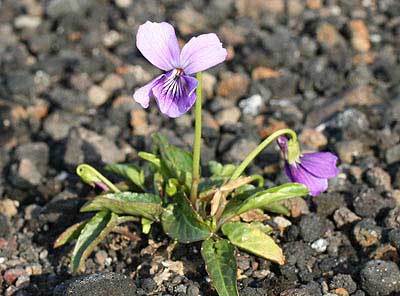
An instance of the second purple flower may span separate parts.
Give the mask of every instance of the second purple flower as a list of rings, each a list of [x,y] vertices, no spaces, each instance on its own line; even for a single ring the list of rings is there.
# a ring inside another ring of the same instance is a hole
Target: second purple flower
[[[339,171],[336,165],[338,159],[337,156],[329,152],[320,152],[304,153],[300,155],[296,155],[295,159],[291,161],[288,160],[288,139],[281,135],[277,140],[278,145],[284,154],[286,159],[285,168],[285,172],[288,178],[293,182],[300,183],[308,187],[311,196],[316,196],[327,190],[328,186],[328,179],[333,178],[338,175]]]
[[[154,23],[148,21],[139,27],[136,39],[137,47],[146,59],[158,68],[166,72],[153,80],[144,86],[136,90],[133,96],[135,100],[145,108],[149,106],[150,98],[154,97],[161,112],[172,118],[178,117],[190,110],[196,100],[196,89],[198,82],[195,78],[190,75],[203,71],[223,62],[226,58],[228,52],[223,47],[218,37],[214,33],[199,35],[201,36],[191,38],[189,42],[180,50],[174,28],[169,24],[164,22],[160,23]]]

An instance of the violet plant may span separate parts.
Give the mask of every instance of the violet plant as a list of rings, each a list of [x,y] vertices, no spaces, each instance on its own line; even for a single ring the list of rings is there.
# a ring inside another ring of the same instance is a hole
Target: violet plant
[[[77,173],[85,183],[98,187],[104,191],[82,207],[80,212],[96,212],[92,218],[71,226],[63,232],[55,242],[56,248],[76,239],[70,263],[72,273],[79,272],[83,267],[85,261],[100,241],[112,231],[118,231],[120,224],[130,222],[141,223],[143,233],[148,234],[153,222],[160,222],[164,231],[174,242],[184,244],[202,241],[201,251],[209,277],[219,295],[238,295],[237,286],[235,252],[236,248],[280,264],[285,262],[283,252],[270,235],[272,228],[260,222],[247,223],[241,220],[241,215],[250,211],[269,211],[280,214],[288,214],[288,210],[280,203],[284,200],[309,194],[315,196],[326,190],[329,178],[335,177],[338,173],[336,166],[337,157],[329,152],[301,153],[296,133],[290,129],[279,130],[268,137],[237,166],[213,161],[209,163],[210,177],[204,177],[200,173],[201,122],[202,104],[201,72],[224,61],[227,54],[216,34],[205,34],[191,39],[180,51],[174,29],[170,24],[147,22],[140,26],[137,35],[137,47],[152,64],[165,72],[134,93],[134,99],[144,107],[148,108],[150,99],[154,98],[161,112],[172,118],[182,115],[195,104],[195,129],[193,153],[172,145],[159,133],[153,134],[153,152],[139,152],[139,157],[148,162],[146,170],[133,164],[109,164],[104,169],[123,178],[125,182],[114,184],[93,168],[85,163],[77,167]],[[285,172],[292,182],[272,188],[264,188],[264,178],[259,175],[244,175],[245,170],[258,154],[277,140],[286,161]]]

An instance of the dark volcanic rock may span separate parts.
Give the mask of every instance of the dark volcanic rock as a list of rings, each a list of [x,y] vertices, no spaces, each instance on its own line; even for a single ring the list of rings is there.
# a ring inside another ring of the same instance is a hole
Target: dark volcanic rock
[[[346,205],[344,199],[342,195],[338,194],[325,193],[320,195],[313,198],[313,202],[316,206],[317,214],[324,217],[328,216],[334,213],[335,210]]]
[[[318,216],[314,214],[310,214],[302,217],[299,224],[300,228],[300,233],[304,240],[308,242],[311,242],[323,236],[326,230],[326,224],[324,220]]]
[[[366,190],[361,192],[357,195],[353,202],[354,209],[356,214],[363,217],[368,217],[373,218],[384,208],[388,206],[387,201],[378,193],[371,189]]]
[[[370,246],[378,244],[380,240],[382,233],[382,232],[381,228],[377,226],[374,220],[370,219],[364,219],[362,220],[356,224],[353,231],[355,238],[360,245],[364,247],[370,247]]]
[[[337,274],[339,275],[335,275],[329,285],[330,289],[334,289],[343,288],[350,294],[355,292],[357,288],[357,286],[356,284],[350,275],[346,274]]]
[[[382,296],[389,295],[395,292],[400,292],[400,272],[398,266],[393,262],[384,261],[380,260],[371,260],[365,264],[360,273],[361,283],[362,287],[369,295],[374,296]]]
[[[54,292],[53,296],[79,296],[83,295],[88,296],[126,296],[135,295],[136,287],[133,281],[124,275],[117,273],[99,273],[75,278],[57,286]]]

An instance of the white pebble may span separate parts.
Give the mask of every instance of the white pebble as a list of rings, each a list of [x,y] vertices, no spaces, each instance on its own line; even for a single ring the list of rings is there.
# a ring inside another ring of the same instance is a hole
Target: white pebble
[[[322,238],[319,239],[315,241],[311,244],[311,248],[320,253],[321,253],[325,252],[329,244],[327,240]]]

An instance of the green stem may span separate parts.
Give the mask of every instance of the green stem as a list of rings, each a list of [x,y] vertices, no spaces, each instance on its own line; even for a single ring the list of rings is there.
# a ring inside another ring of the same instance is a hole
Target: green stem
[[[242,174],[249,164],[253,161],[256,156],[260,153],[272,142],[277,138],[285,134],[289,134],[295,142],[296,140],[297,142],[297,136],[295,132],[293,130],[289,129],[282,129],[275,132],[258,145],[258,147],[251,152],[236,169],[232,175],[230,179],[231,182],[236,180]]]
[[[95,169],[92,167],[86,164],[81,164],[76,169],[78,176],[80,176],[83,181],[93,186],[93,183],[99,181],[103,182],[107,187],[115,193],[117,193],[121,192],[117,187],[101,174]]]
[[[195,116],[195,132],[193,148],[193,158],[192,181],[192,185],[190,198],[191,202],[196,210],[197,199],[197,195],[198,187],[200,176],[200,154],[201,142],[202,120],[202,74],[200,71],[196,76],[198,81],[198,85],[196,91]]]

